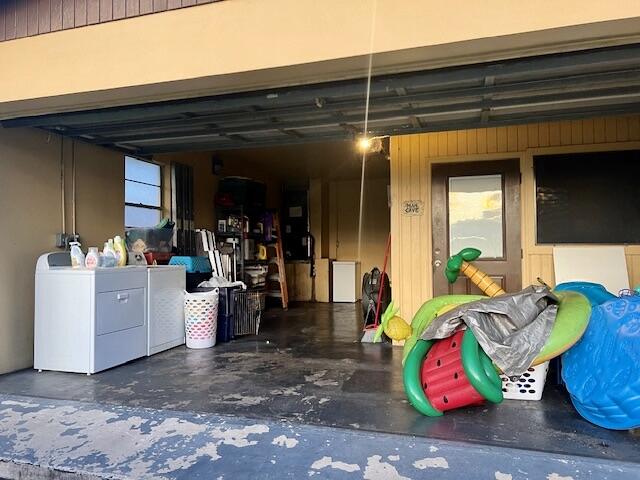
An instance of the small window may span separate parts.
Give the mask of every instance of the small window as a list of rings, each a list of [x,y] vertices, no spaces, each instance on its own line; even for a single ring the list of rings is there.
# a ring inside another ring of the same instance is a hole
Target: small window
[[[598,152],[540,156],[534,157],[534,165],[536,186],[537,228],[537,244],[640,244],[640,191],[637,186],[640,175],[640,151],[633,151]]]
[[[161,186],[161,167],[153,163],[126,156],[125,161],[125,227],[151,227],[159,223],[162,215]]]

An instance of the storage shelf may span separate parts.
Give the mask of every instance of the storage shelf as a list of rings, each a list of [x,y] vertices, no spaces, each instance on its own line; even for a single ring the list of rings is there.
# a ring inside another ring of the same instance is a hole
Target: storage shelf
[[[247,238],[256,240],[261,241],[264,239],[264,235],[259,233],[248,232],[215,232],[216,237],[225,238]]]
[[[239,238],[243,236],[242,232],[216,232],[215,235],[216,237],[229,238]]]
[[[244,261],[245,265],[267,265],[269,262],[269,260],[246,260]]]

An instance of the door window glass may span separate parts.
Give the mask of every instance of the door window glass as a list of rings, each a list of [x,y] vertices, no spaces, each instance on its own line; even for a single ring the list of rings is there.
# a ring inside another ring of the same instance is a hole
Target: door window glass
[[[473,247],[482,250],[482,258],[503,258],[504,247],[503,230],[504,217],[503,212],[503,206],[502,175],[491,175],[450,177],[448,184],[448,199],[449,239],[450,254],[454,254],[466,247]]]

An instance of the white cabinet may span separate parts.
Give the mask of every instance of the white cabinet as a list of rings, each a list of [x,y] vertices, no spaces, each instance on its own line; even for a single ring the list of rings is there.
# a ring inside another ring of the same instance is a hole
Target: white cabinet
[[[184,302],[184,295],[186,280],[185,266],[148,266],[147,304],[148,321],[147,355],[151,355],[185,343]]]
[[[360,277],[360,266],[359,262],[351,261],[335,261],[332,263],[333,269],[333,302],[338,302],[355,303],[360,297],[361,292]]]
[[[34,341],[34,368],[41,370],[51,370],[82,373],[95,373],[147,355],[147,267],[132,266],[119,268],[90,270],[65,267],[50,267],[45,260],[38,262],[36,273]]]

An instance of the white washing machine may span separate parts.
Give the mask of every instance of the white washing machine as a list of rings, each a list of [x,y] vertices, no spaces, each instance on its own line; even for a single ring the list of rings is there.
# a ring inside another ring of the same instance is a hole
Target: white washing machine
[[[34,368],[38,369],[92,374],[144,356],[147,352],[147,266],[129,266],[120,268],[74,269],[70,267],[69,252],[56,252],[40,256],[36,268],[35,285]]]
[[[181,345],[185,343],[184,302],[184,293],[186,285],[186,274],[185,267],[180,265],[171,265],[167,266],[147,266],[147,313],[148,317],[147,344],[147,356]]]

